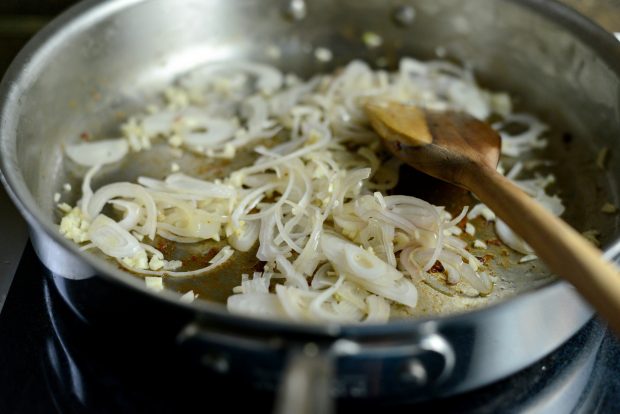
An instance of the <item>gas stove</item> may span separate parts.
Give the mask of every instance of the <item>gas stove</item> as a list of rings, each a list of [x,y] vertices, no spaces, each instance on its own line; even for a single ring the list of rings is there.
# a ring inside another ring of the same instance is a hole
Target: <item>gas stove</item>
[[[226,407],[235,411],[250,408],[255,412],[272,412],[274,396],[268,392],[243,388],[223,375],[207,374],[172,356],[174,352],[156,343],[145,343],[128,332],[97,329],[75,316],[60,297],[29,244],[22,257],[0,317],[0,412],[13,414],[60,413],[172,413],[194,410],[198,407]],[[470,413],[524,412],[533,413],[603,413],[620,412],[620,342],[595,318],[558,350],[530,367],[502,381],[472,392],[446,399],[406,406],[366,404],[338,404],[337,412],[369,412],[379,410],[393,412],[430,411]]]

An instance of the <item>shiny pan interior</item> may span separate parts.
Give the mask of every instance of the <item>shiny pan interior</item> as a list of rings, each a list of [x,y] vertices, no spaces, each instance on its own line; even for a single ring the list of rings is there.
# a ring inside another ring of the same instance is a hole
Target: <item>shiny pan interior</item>
[[[87,2],[77,6],[50,25],[22,52],[3,81],[1,158],[4,182],[35,232],[41,232],[77,259],[85,269],[151,294],[142,281],[93,256],[84,254],[57,232],[58,217],[53,197],[67,181],[78,189],[82,171],[69,167],[63,155],[63,144],[77,141],[82,131],[101,138],[118,136],[119,121],[157,98],[157,92],[180,75],[208,61],[241,58],[266,62],[302,76],[331,71],[353,59],[363,59],[374,65],[380,58],[393,69],[402,55],[433,60],[439,51],[453,61],[472,66],[483,87],[511,92],[519,107],[538,115],[553,127],[544,157],[555,161],[556,187],[567,207],[564,218],[579,230],[599,229],[603,246],[613,250],[618,232],[618,216],[601,214],[600,207],[606,202],[618,203],[620,161],[617,155],[620,132],[620,53],[611,36],[555,3],[543,6],[544,1],[474,0],[466,2],[445,0],[391,1],[309,1],[301,12],[294,7],[297,2],[267,1],[229,2],[215,1],[118,0],[104,3]],[[497,287],[489,298],[436,303],[436,313],[451,313],[486,303],[499,303],[504,296],[527,296],[531,299],[564,283],[553,282],[544,267],[536,264],[508,265],[497,260],[493,267]],[[208,277],[178,282],[178,289],[193,288],[210,300],[184,305],[232,319],[220,304],[236,284],[244,266],[238,263]],[[163,151],[133,155],[118,168],[105,170],[94,186],[113,180],[134,179],[138,174],[162,178],[162,166],[171,164]],[[610,148],[611,156],[605,171],[596,167],[595,158],[602,148]],[[370,49],[361,39],[370,30],[383,38],[381,47]],[[325,64],[314,57],[315,47],[329,47],[335,59]],[[183,171],[206,171],[202,160],[186,156]],[[449,189],[430,201],[450,204]],[[276,60],[267,51],[275,45],[282,53]],[[164,292],[160,297],[177,302],[178,295]],[[415,186],[405,182],[400,185],[407,194]],[[422,187],[433,190],[435,182]]]

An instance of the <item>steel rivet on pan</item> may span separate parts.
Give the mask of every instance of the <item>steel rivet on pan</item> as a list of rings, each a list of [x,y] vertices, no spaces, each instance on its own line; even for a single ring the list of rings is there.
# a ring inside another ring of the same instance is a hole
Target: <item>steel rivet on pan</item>
[[[413,359],[408,363],[404,374],[403,379],[409,382],[413,382],[417,385],[421,386],[426,384],[428,380],[428,377],[426,369],[422,363],[417,359]]]
[[[222,355],[206,354],[201,358],[201,362],[206,366],[219,373],[224,373],[228,372],[229,368],[230,368],[228,359]]]

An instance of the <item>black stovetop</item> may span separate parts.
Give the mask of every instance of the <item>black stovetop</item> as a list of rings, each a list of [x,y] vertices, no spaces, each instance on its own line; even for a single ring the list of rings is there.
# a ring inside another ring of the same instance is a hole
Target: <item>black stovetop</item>
[[[262,392],[245,389],[226,377],[207,376],[169,357],[170,353],[156,344],[136,349],[129,332],[101,332],[75,317],[56,292],[29,244],[20,263],[0,318],[0,413],[22,414],[53,413],[141,413],[207,411],[218,411],[224,403],[227,410],[250,409],[254,412],[271,412],[273,396]],[[527,412],[544,413],[620,413],[620,344],[599,321],[593,320],[559,350],[518,374],[477,391],[448,399],[405,407],[388,405],[339,405],[338,412],[399,412],[426,411],[469,413]]]

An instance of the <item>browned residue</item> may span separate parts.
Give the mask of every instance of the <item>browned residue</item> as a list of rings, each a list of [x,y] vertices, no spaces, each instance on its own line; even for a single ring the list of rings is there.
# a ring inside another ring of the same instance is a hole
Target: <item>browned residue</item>
[[[198,269],[209,266],[209,262],[220,250],[216,248],[209,248],[204,254],[196,255],[192,255],[188,257],[183,260],[184,264],[189,265],[189,267]]]
[[[429,269],[430,273],[441,273],[445,271],[445,270],[442,264],[438,261],[436,261],[434,265]]]
[[[494,256],[490,254],[486,254],[488,255],[481,256],[477,256],[477,258],[483,265],[488,263],[490,260],[494,258]]]
[[[172,257],[176,249],[176,244],[173,242],[163,238],[159,236],[156,236],[155,241],[155,246],[158,250],[162,252],[165,257]]]
[[[265,267],[265,262],[259,261],[253,266],[252,270],[255,272],[263,272]]]

